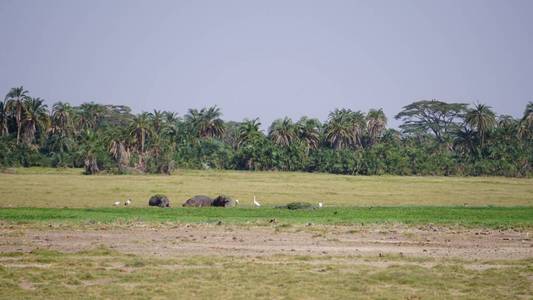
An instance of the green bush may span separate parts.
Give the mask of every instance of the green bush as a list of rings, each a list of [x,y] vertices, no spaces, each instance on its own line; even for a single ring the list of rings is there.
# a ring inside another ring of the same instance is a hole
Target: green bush
[[[288,204],[283,206],[279,206],[276,208],[285,208],[291,210],[305,209],[309,209],[313,208],[313,205],[311,203],[305,202],[292,202]]]

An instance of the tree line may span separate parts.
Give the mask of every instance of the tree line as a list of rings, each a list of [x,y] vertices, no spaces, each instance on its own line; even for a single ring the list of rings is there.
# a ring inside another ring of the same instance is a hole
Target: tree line
[[[167,111],[133,113],[129,107],[118,105],[103,105],[90,102],[75,107],[66,102],[56,102],[49,108],[41,98],[32,97],[22,86],[11,89],[0,103],[0,167],[24,166],[71,167],[83,167],[88,175],[103,172],[120,174],[143,173],[170,173],[176,168],[304,171],[343,174],[380,175],[384,174],[405,175],[494,175],[524,177],[533,175],[533,102],[528,103],[521,118],[496,114],[489,106],[482,104],[449,103],[437,100],[416,101],[406,106],[394,117],[402,122],[398,130],[387,128],[388,119],[382,109],[372,109],[366,113],[345,108],[332,110],[325,122],[303,116],[297,122],[287,117],[275,120],[266,132],[261,131],[259,119],[246,119],[240,122],[223,121],[221,110],[217,106],[190,110],[183,116]]]

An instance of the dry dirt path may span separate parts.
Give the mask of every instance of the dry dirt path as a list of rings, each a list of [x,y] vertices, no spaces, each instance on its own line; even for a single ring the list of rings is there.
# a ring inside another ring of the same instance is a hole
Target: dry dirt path
[[[0,252],[28,252],[35,249],[48,249],[66,252],[75,252],[101,246],[109,247],[120,252],[146,256],[175,257],[202,255],[246,256],[291,255],[366,256],[397,255],[411,257],[455,258],[473,260],[524,259],[533,258],[533,231],[449,228],[426,226],[421,227],[393,226],[323,226],[319,225],[286,227],[282,225],[260,226],[209,225],[205,224],[162,225],[138,224],[127,226],[113,226],[69,228],[43,227],[25,227],[21,225],[2,224],[0,228]]]

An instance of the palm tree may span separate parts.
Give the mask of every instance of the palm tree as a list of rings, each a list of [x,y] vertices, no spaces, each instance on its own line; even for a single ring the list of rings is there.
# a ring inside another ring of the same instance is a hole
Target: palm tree
[[[170,124],[174,124],[179,121],[179,118],[177,113],[168,111],[165,111],[161,114],[163,114],[163,118],[165,123]]]
[[[319,145],[320,141],[320,131],[321,125],[319,119],[310,119],[304,116],[296,124],[298,133],[298,137],[305,143],[307,152],[312,149],[317,149]]]
[[[8,93],[5,98],[6,104],[6,110],[10,111],[15,117],[17,128],[17,143],[19,145],[22,126],[21,127],[22,119],[22,115],[24,111],[24,102],[28,97],[28,91],[21,86],[17,87],[11,89]]]
[[[222,115],[220,109],[216,106],[207,108],[203,108],[199,111],[195,109],[189,109],[189,113],[185,116],[186,120],[193,128],[196,132],[199,137],[206,138],[218,138],[222,137],[225,129],[223,120],[219,117]]]
[[[455,137],[454,141],[453,148],[464,155],[474,154],[476,150],[475,146],[477,137],[475,133],[469,128],[465,127],[455,133]]]
[[[354,112],[348,109],[337,109],[330,113],[327,125],[326,126],[325,139],[336,149],[342,149],[351,145],[356,146],[360,146],[362,134],[365,126],[365,117],[360,111]]]
[[[8,134],[8,128],[7,124],[8,114],[5,105],[3,101],[0,101],[0,136],[3,136]]]
[[[533,133],[533,102],[529,102],[526,107],[523,117],[520,121],[519,130],[519,136],[523,137],[528,135],[528,133]]]
[[[347,111],[337,109],[330,113],[327,125],[325,131],[325,137],[328,142],[332,145],[334,149],[342,149],[348,147],[353,141],[353,137],[349,123],[346,119],[347,119]]]
[[[353,134],[354,146],[361,146],[361,141],[366,125],[365,115],[360,111],[355,111],[357,112],[351,112],[349,120],[350,120],[352,130]]]
[[[238,128],[237,147],[240,147],[245,144],[249,142],[262,135],[260,131],[260,127],[261,123],[260,123],[258,118],[256,118],[251,120],[247,119],[246,119],[240,124]]]
[[[178,135],[178,130],[180,119],[176,113],[172,112],[165,111],[164,113],[163,111],[163,123],[164,125],[161,131],[161,135],[165,136],[168,140],[174,141],[177,139]]]
[[[73,128],[72,124],[74,111],[70,104],[61,102],[58,102],[53,105],[52,110],[52,125],[49,131],[53,134],[69,135]]]
[[[297,139],[297,129],[295,125],[291,119],[287,117],[275,120],[271,125],[269,129],[269,134],[270,138],[276,145],[283,146],[287,146]]]
[[[381,136],[386,127],[387,123],[387,118],[385,114],[382,109],[377,110],[371,109],[368,113],[366,118],[367,120],[367,130],[370,142],[371,145],[375,143]]]
[[[516,119],[509,115],[500,115],[497,120],[497,127],[506,129],[507,128],[516,128],[516,126],[518,123],[518,121]]]
[[[135,138],[135,143],[138,145],[141,155],[145,153],[145,143],[148,136],[152,135],[153,131],[150,122],[150,117],[149,113],[144,112],[137,116],[135,116],[130,125],[130,135]]]
[[[52,155],[57,161],[57,166],[65,166],[65,154],[70,152],[76,145],[71,136],[72,128],[73,130],[72,121],[72,117],[74,113],[73,109],[68,103],[58,102],[52,106],[52,111],[50,119],[51,121],[51,125],[47,131],[48,131],[47,147]]]
[[[108,151],[118,164],[118,167],[121,172],[129,165],[130,157],[130,138],[129,131],[118,128],[112,128],[106,135],[106,143],[108,146]]]
[[[467,125],[476,130],[481,143],[481,147],[483,147],[486,134],[496,125],[496,117],[490,106],[485,105],[481,104],[477,104],[473,109],[468,110],[465,117],[465,121]]]
[[[160,133],[164,125],[164,113],[159,110],[154,110],[153,113],[150,114],[151,119],[152,127],[155,133],[158,134]]]
[[[23,116],[22,124],[23,130],[23,138],[25,143],[29,145],[33,143],[37,130],[42,133],[46,131],[50,124],[49,113],[48,115],[47,105],[43,104],[44,100],[37,98],[27,98],[24,104],[25,108],[25,112]]]
[[[98,166],[97,157],[97,153],[100,147],[100,141],[97,136],[93,131],[89,130],[85,130],[82,136],[84,140],[80,148],[79,152],[84,159],[85,174],[97,174],[100,170]]]
[[[96,130],[100,119],[102,118],[106,111],[106,107],[102,105],[92,102],[89,103],[84,103],[78,108],[76,116],[77,118],[77,126],[78,130]]]
[[[58,163],[59,166],[63,166],[64,162],[63,160],[66,153],[70,152],[74,147],[74,141],[70,137],[65,134],[61,133],[51,133],[47,141],[48,147],[48,151],[49,149],[51,155],[55,157],[59,160]]]

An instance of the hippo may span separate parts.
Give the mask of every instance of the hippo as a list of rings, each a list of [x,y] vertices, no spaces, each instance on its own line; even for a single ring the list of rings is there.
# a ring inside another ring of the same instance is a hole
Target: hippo
[[[203,195],[197,195],[187,200],[182,206],[185,207],[206,207],[213,206],[213,199],[207,196]]]
[[[164,208],[166,207],[170,207],[170,203],[168,198],[164,195],[159,194],[152,196],[149,200],[149,206],[156,206]]]
[[[212,206],[219,207],[235,207],[237,202],[227,196],[221,195],[219,196],[213,200],[213,202]]]

